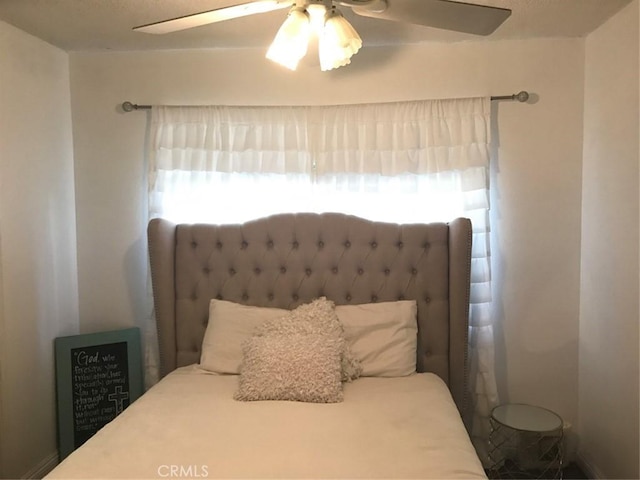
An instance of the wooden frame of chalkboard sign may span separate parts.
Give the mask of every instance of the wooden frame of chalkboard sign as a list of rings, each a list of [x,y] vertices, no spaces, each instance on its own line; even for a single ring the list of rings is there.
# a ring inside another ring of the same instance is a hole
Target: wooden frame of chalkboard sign
[[[55,338],[59,451],[60,460],[62,460],[96,433],[99,429],[112,420],[143,393],[143,382],[140,331],[137,327],[119,330]]]

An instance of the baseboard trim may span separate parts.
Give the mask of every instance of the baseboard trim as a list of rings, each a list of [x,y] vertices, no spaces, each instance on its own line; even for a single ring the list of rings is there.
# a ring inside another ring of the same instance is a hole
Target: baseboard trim
[[[33,480],[41,479],[49,473],[58,465],[59,461],[59,456],[57,451],[56,451],[45,458],[22,477],[22,479]]]

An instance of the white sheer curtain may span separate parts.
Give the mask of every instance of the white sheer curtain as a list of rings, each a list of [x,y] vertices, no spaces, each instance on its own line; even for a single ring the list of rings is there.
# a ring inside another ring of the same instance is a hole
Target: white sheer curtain
[[[490,409],[498,402],[494,373],[489,246],[489,205],[488,182],[490,130],[490,99],[472,98],[379,104],[311,107],[153,107],[151,123],[149,189],[151,218],[159,216],[178,222],[236,223],[275,213],[297,211],[339,211],[373,219],[400,223],[411,222],[447,221],[461,215],[470,218],[473,224],[473,244],[470,337],[471,378],[473,417],[467,419],[481,457]],[[149,360],[148,376],[156,375],[153,362]]]

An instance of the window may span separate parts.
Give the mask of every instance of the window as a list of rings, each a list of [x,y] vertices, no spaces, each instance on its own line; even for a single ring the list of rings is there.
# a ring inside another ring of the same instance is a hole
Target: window
[[[476,408],[472,434],[484,438],[490,410],[498,401],[494,373],[489,250],[488,179],[490,128],[490,99],[476,98],[363,105],[312,107],[157,107],[152,109],[150,150],[150,217],[162,216],[176,222],[238,223],[280,212],[334,211],[395,223],[447,221],[459,216],[469,217],[474,225],[470,331],[471,380]]]

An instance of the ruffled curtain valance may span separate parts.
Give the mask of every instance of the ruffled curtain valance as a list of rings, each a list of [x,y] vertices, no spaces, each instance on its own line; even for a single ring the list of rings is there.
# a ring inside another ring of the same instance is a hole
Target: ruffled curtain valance
[[[313,111],[310,127],[310,144],[317,153],[318,174],[351,173],[374,174],[389,176],[407,173],[425,175],[448,171],[488,166],[489,129],[486,123],[490,107],[488,102],[465,100],[441,100],[350,106],[321,107]]]
[[[152,121],[157,168],[226,172],[309,173],[313,165],[318,175],[337,173],[362,173],[392,176],[405,173],[428,174],[488,165],[489,130],[486,122],[489,106],[487,102],[477,103],[470,99],[363,105],[314,107],[235,107],[219,106],[197,107],[153,107]]]

